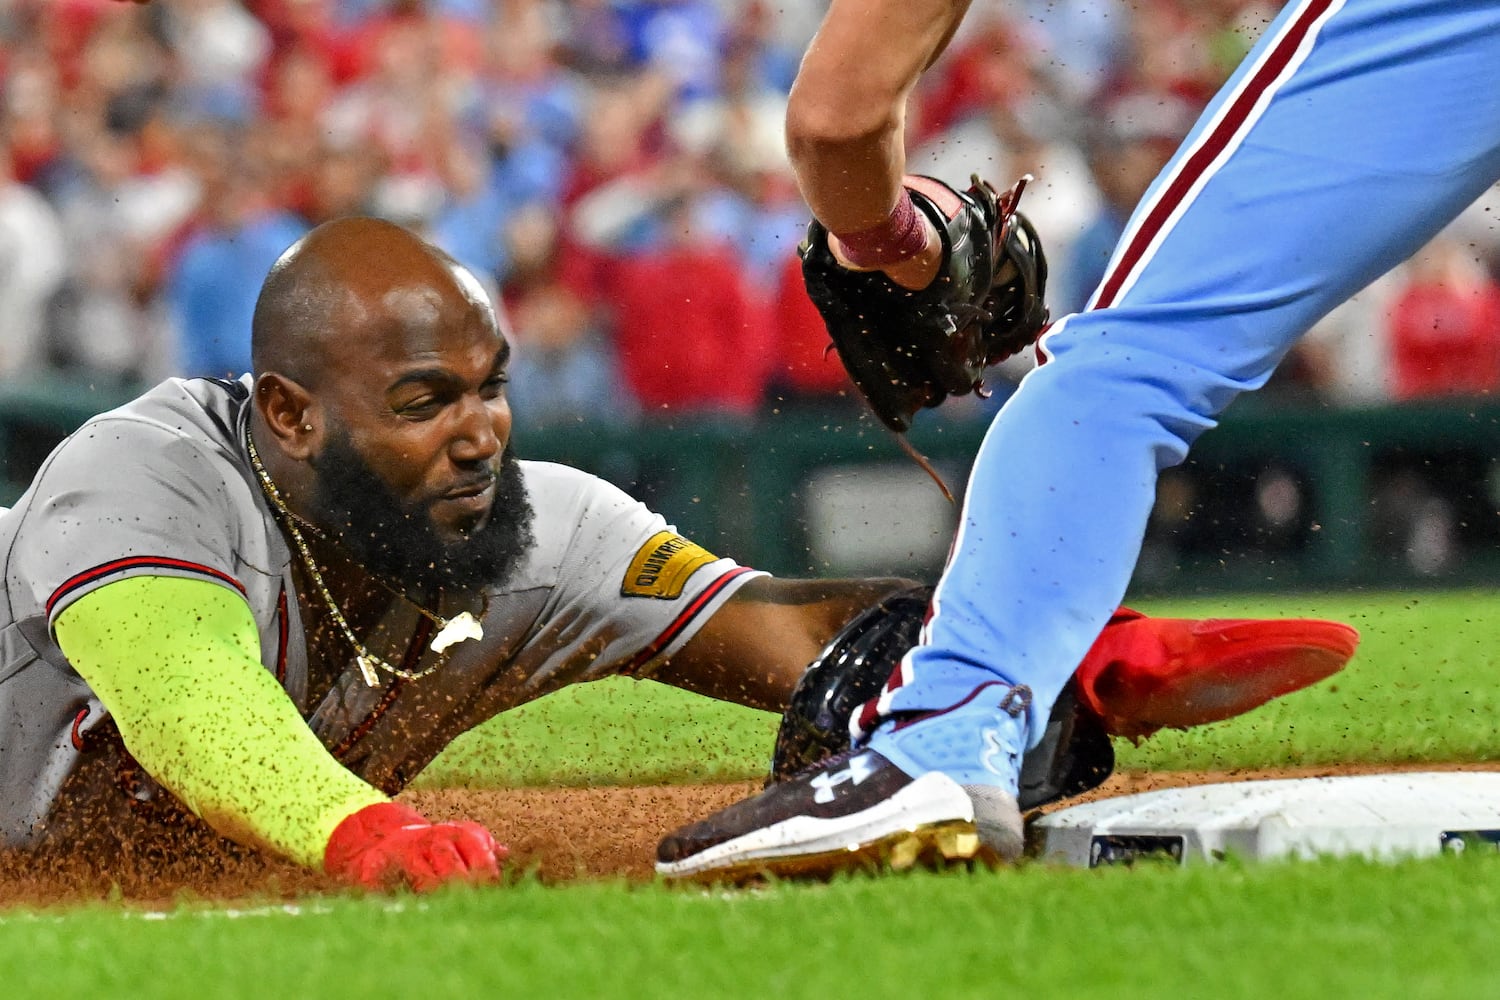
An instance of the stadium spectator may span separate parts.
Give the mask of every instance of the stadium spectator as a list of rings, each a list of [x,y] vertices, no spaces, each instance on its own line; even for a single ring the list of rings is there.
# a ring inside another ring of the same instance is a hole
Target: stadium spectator
[[[373,186],[378,169],[373,157],[363,148],[342,148],[323,145],[316,149],[305,180],[305,193],[291,204],[309,223],[314,225],[343,215],[368,214]]]
[[[64,239],[58,214],[36,190],[16,180],[11,172],[9,152],[0,134],[0,315],[3,319],[4,333],[0,340],[0,375],[12,375],[44,367],[46,348],[47,315],[52,299],[65,279]]]
[[[405,50],[415,47],[420,50],[430,69],[442,68],[443,73],[473,75],[483,59],[478,25],[467,11],[424,0],[386,0],[380,6],[355,22],[348,38],[356,77],[390,73],[393,46]]]
[[[1041,66],[1033,62],[1027,30],[1001,11],[988,9],[975,23],[943,70],[920,82],[923,98],[912,102],[908,130],[920,138],[908,146],[907,172],[933,176],[963,190],[976,170],[988,178],[1012,178],[1027,174],[1034,175],[1026,195],[1026,213],[1043,235],[1051,268],[1052,287],[1066,283],[1070,248],[1100,199],[1069,120]],[[1029,368],[1029,358],[1019,357],[1004,366],[995,381],[1017,381]]]
[[[69,156],[59,171],[56,199],[66,235],[70,273],[52,335],[52,354],[68,367],[92,377],[125,382],[156,379],[178,370],[174,333],[161,292],[166,261],[180,231],[199,206],[203,190],[193,163],[202,135],[168,120],[160,105],[133,108],[131,113],[75,124]]]
[[[237,0],[162,0],[157,8],[162,14],[161,32],[175,57],[174,87],[179,105],[197,116],[247,123],[261,111],[259,81],[272,51],[272,37],[266,26],[244,9]]]
[[[151,222],[150,214],[133,211],[135,205],[162,204],[151,196],[161,188],[137,181],[132,173],[133,145],[128,139],[102,132],[92,136],[78,153],[73,173],[58,199],[67,247],[68,278],[59,300],[49,354],[67,369],[92,378],[127,383],[153,381],[177,371],[175,335],[159,291],[161,254],[172,231],[198,203],[196,184],[185,185],[177,194],[183,199],[168,212],[157,214],[156,224],[141,226],[142,217]]]
[[[607,337],[594,321],[589,306],[562,281],[554,281],[526,293],[510,310],[515,344],[508,393],[517,427],[531,429],[601,422],[617,425],[635,418],[637,407],[621,382],[619,365]]]
[[[500,276],[502,295],[513,308],[519,297],[559,280],[601,316],[608,313],[605,286],[608,258],[599,251],[579,244],[551,206],[540,203],[532,203],[519,208],[508,221],[504,235],[506,267]]]
[[[690,102],[667,123],[675,147],[694,157],[711,180],[702,206],[706,224],[738,249],[749,271],[747,275],[757,297],[773,296],[783,263],[792,256],[806,223],[806,215],[791,176],[782,136],[785,107],[785,93],[771,89],[761,75],[766,59],[764,44],[748,35],[738,35],[723,59],[721,92],[712,97]]]
[[[719,5],[707,0],[639,0],[614,5],[624,32],[626,65],[631,71],[659,76],[665,80],[678,98],[689,100],[718,92],[719,84],[719,63],[726,27]]]
[[[1138,91],[1114,96],[1101,105],[1091,119],[1086,146],[1089,168],[1100,196],[1093,213],[1066,252],[1064,264],[1052,278],[1049,300],[1054,315],[1066,315],[1082,308],[1105,273],[1109,258],[1130,214],[1193,123],[1198,108],[1172,94]]]
[[[588,103],[588,87],[581,78],[566,71],[556,59],[556,28],[540,0],[518,0],[506,4],[487,32],[487,62],[461,112],[470,128],[485,141],[496,169],[492,181],[504,210],[533,201],[557,202]]]
[[[856,413],[864,406],[852,393],[848,377],[833,351],[833,346],[822,319],[806,293],[799,258],[789,254],[784,261],[772,306],[773,327],[775,334],[774,366],[768,384],[769,403],[776,407],[838,409]]]
[[[1408,262],[1405,281],[1396,289],[1389,313],[1393,395],[1397,400],[1488,394],[1500,387],[1500,288],[1472,253],[1450,235],[1440,234]]]
[[[0,107],[0,133],[4,134],[8,149],[11,175],[15,180],[33,187],[50,199],[55,196],[54,187],[66,152],[60,124],[61,97],[59,69],[37,43],[23,41],[2,56],[3,103]]]
[[[308,172],[320,149],[326,145],[324,117],[335,93],[334,79],[325,61],[309,47],[298,47],[287,52],[275,62],[268,75],[259,130],[280,162],[288,185],[281,194],[292,203],[307,196]]]
[[[744,302],[778,344],[774,399],[839,392],[843,377],[821,358],[822,331],[796,328],[796,298],[781,295],[808,212],[788,180],[780,130],[788,87],[825,0],[571,0],[158,0],[139,7],[102,0],[12,0],[0,24],[0,130],[7,136],[14,179],[42,194],[61,218],[68,249],[62,293],[43,321],[44,357],[94,377],[151,378],[200,366],[201,328],[175,330],[166,283],[190,237],[196,256],[207,217],[230,209],[202,205],[206,184],[197,163],[205,133],[234,127],[260,211],[305,226],[350,213],[378,214],[411,224],[514,295],[558,281],[589,308],[592,329],[613,332],[598,314],[633,257],[663,252],[663,209],[685,195],[701,238],[731,246]],[[1263,1],[1027,0],[976,6],[942,63],[922,80],[909,121],[914,167],[962,184],[977,165],[1037,175],[1026,204],[1051,251],[1053,313],[1070,310],[1093,282],[1075,269],[1094,239],[1069,248],[1088,220],[1112,227],[1076,143],[1095,103],[1146,92],[1166,106],[1202,99],[1251,41],[1267,13]],[[510,259],[512,225],[538,210],[558,215],[552,252],[543,268]],[[1338,353],[1357,341],[1364,373],[1386,364],[1384,332],[1355,324],[1335,338],[1298,349]],[[1328,356],[1318,369],[1332,399],[1372,398],[1383,383]],[[1500,235],[1480,211],[1465,236],[1500,277]],[[1003,370],[1002,380],[1026,371],[1023,360]]]
[[[231,378],[250,369],[250,323],[260,282],[281,253],[307,231],[306,222],[268,200],[261,168],[235,153],[236,135],[225,133],[220,148],[203,156],[204,212],[168,273],[168,294],[181,339],[180,369],[184,374]]]
[[[1370,406],[1388,403],[1391,398],[1391,366],[1388,324],[1386,320],[1391,295],[1400,281],[1399,270],[1378,280],[1324,317],[1292,351],[1300,359],[1299,370],[1309,377],[1317,398],[1334,406]],[[1274,376],[1268,386],[1273,389],[1278,377]]]
[[[1132,7],[1120,0],[1022,0],[1024,23],[1030,27],[1025,40],[1046,68],[1049,81],[1057,94],[1071,108],[1084,108],[1095,102],[1103,89],[1117,73],[1116,68],[1124,57],[1126,42],[1122,28],[1132,16]]]
[[[250,0],[247,7],[265,24],[271,43],[270,68],[272,74],[282,61],[295,52],[316,60],[334,83],[342,87],[357,75],[357,58],[347,25],[340,22],[335,0]]]
[[[572,160],[560,193],[561,205],[571,213],[569,222],[580,241],[629,253],[650,235],[637,227],[652,213],[649,201],[660,199],[655,192],[665,187],[662,179],[652,175],[662,167],[663,155],[655,132],[667,108],[669,95],[660,77],[643,77],[622,83],[601,85],[592,91]]]
[[[626,384],[648,417],[670,417],[707,412],[740,417],[753,416],[764,394],[770,369],[772,341],[768,318],[747,287],[740,258],[728,244],[703,238],[688,197],[671,204],[663,215],[666,244],[619,261],[612,298],[616,308],[615,337]]]

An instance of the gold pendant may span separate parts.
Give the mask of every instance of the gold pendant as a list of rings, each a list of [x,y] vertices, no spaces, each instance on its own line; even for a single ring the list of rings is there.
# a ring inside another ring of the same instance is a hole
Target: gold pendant
[[[484,634],[481,624],[472,613],[466,611],[448,620],[430,642],[430,649],[436,653],[443,653],[448,647],[464,641],[482,639]]]
[[[357,658],[357,663],[363,678],[369,687],[374,688],[380,687],[380,678],[372,661],[367,657],[360,654]]]

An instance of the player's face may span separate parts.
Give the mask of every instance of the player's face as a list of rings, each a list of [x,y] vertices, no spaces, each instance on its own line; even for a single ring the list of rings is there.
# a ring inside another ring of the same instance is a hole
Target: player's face
[[[532,511],[521,472],[509,448],[502,454],[491,513],[483,525],[456,542],[444,543],[427,515],[405,509],[341,431],[332,434],[321,452],[311,461],[318,475],[311,511],[318,524],[335,533],[346,549],[365,567],[416,592],[429,593],[441,589],[473,590],[485,585],[499,585],[507,579],[532,544]]]
[[[511,432],[511,412],[504,392],[510,349],[483,292],[464,271],[454,270],[465,278],[458,283],[463,292],[417,288],[392,290],[377,306],[381,315],[367,326],[375,332],[352,344],[346,362],[331,383],[329,413],[332,439],[342,433],[353,453],[409,516],[423,517],[444,546],[459,545],[485,527],[494,512],[502,460]]]

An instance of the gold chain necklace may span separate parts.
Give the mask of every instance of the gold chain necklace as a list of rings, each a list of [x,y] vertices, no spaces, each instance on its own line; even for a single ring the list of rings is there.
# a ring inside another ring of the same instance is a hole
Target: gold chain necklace
[[[264,493],[286,526],[311,580],[324,602],[335,624],[355,651],[358,666],[365,681],[372,688],[381,686],[377,668],[402,679],[415,680],[428,676],[447,663],[447,656],[442,654],[452,645],[471,639],[483,639],[483,627],[471,612],[465,611],[451,619],[445,619],[378,580],[438,627],[438,632],[431,640],[429,648],[441,657],[433,665],[419,671],[410,671],[392,664],[370,651],[360,642],[327,586],[298,524],[302,519],[290,510],[258,455],[247,421],[244,437],[251,464]]]

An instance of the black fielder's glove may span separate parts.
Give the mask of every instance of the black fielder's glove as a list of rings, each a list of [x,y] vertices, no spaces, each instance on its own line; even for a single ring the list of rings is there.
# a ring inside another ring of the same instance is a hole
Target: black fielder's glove
[[[783,781],[850,746],[849,718],[863,703],[878,696],[896,663],[916,643],[933,589],[925,586],[894,593],[852,618],[829,643],[800,679],[779,727],[767,786]],[[1023,756],[1018,800],[1021,810],[1028,811],[1095,788],[1112,774],[1114,749],[1101,719],[1080,704],[1071,681],[1054,705],[1041,740]]]
[[[962,193],[931,177],[908,176],[903,181],[915,206],[931,220],[942,240],[943,256],[938,275],[928,288],[915,292],[894,284],[881,271],[854,271],[840,266],[828,246],[828,230],[814,220],[800,249],[805,288],[822,317],[845,368],[878,417],[897,434],[907,431],[918,409],[936,406],[949,396],[982,390],[982,370],[1033,344],[1048,321],[1044,300],[1047,267],[1041,242],[1030,222],[1015,209],[1029,177],[1024,177],[1002,196],[975,175],[969,189]]]

